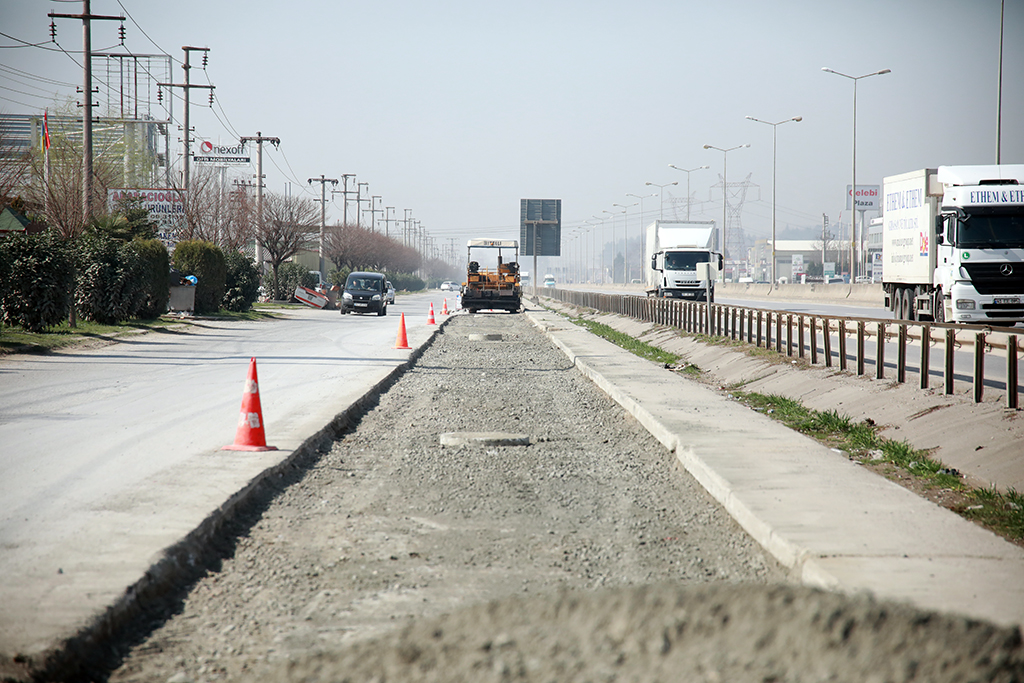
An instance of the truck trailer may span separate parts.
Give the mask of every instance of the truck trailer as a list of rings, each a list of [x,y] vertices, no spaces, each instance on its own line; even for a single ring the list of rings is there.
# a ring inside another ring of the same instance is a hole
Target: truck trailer
[[[936,169],[923,169],[885,178],[883,186],[883,284],[885,303],[898,319],[980,324],[1024,322],[1024,165],[992,165],[984,166],[941,166]]]
[[[714,283],[723,264],[723,256],[711,249],[715,228],[715,221],[668,221],[656,220],[648,226],[646,232],[646,256],[650,266],[647,275],[647,292],[650,296],[681,298],[703,301],[707,298],[714,302]],[[704,280],[697,271],[700,263],[710,264],[712,271],[706,294]]]

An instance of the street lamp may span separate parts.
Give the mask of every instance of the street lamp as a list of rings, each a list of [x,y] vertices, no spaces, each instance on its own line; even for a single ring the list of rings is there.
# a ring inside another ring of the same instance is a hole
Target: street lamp
[[[725,149],[706,144],[703,149],[712,149],[723,152],[723,221],[720,232],[721,234],[721,252],[724,258],[728,259],[726,238],[727,238],[726,228],[727,212],[727,153],[738,149],[750,147],[749,143]],[[719,245],[716,244],[716,252]]]
[[[597,227],[595,224],[594,236],[592,241],[592,245],[595,267],[596,268],[601,271],[602,278],[601,283],[605,284],[605,272],[602,264],[603,258],[603,244],[600,254],[599,254],[596,243],[598,238],[598,232]],[[601,239],[603,240],[603,229],[605,218],[601,216],[595,216],[590,220],[597,220],[600,224]]]
[[[640,271],[641,279],[643,279],[644,267],[644,256],[646,252],[645,247],[645,233],[643,223],[643,217],[644,213],[643,204],[643,199],[650,198],[660,195],[657,193],[652,193],[648,195],[641,196],[628,192],[626,196],[637,198],[640,202],[641,209],[640,214],[641,217],[639,226],[640,230],[640,256],[639,260],[640,264]]]
[[[703,170],[711,168],[706,165],[694,168],[695,169],[683,169],[669,163],[670,168],[687,173],[687,221],[690,220],[690,178],[690,173],[697,170]]]
[[[854,84],[853,95],[853,138],[851,204],[853,211],[851,219],[850,266],[850,284],[855,283],[855,267],[854,263],[856,235],[856,121],[857,81],[864,78],[891,73],[889,68],[859,76],[851,76],[826,67],[821,67],[823,71],[844,77],[852,80]]]
[[[612,236],[611,241],[612,245],[611,254],[611,284],[615,283],[614,275],[615,277],[614,269],[615,253],[615,216],[620,212],[615,212],[607,210],[603,210],[603,213],[607,213],[612,216],[611,223],[611,232]]]
[[[628,284],[630,279],[629,276],[628,249],[628,208],[630,208],[638,205],[638,203],[634,203],[629,205],[615,204],[612,205],[623,208],[624,220],[624,284]],[[614,280],[614,269],[613,271],[613,282]],[[614,268],[614,258],[613,260],[613,270]]]
[[[772,126],[773,132],[773,176],[772,199],[772,237],[771,260],[771,275],[769,293],[772,291],[776,277],[776,191],[777,127],[788,122],[798,122],[802,121],[802,117],[798,116],[778,122],[774,123],[766,121],[750,116],[745,116],[746,119]],[[824,270],[824,262],[822,266]]]
[[[674,181],[663,185],[655,184],[657,183],[646,182],[645,185],[648,186],[658,187],[660,194],[661,198],[660,205],[660,212],[659,219],[663,221],[663,188],[670,186],[678,185],[678,181]]]

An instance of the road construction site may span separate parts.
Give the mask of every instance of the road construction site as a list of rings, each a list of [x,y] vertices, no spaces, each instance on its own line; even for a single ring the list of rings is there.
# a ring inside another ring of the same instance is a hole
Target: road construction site
[[[211,532],[184,540],[162,586],[84,629],[63,660],[58,652],[40,677],[127,681],[300,680],[691,680],[1019,680],[1023,677],[1024,551],[857,466],[846,458],[747,409],[713,388],[636,357],[533,305],[527,315],[452,315],[431,335],[413,334],[412,362],[391,382],[375,386],[333,431],[337,437],[298,447],[256,485],[211,513]],[[657,341],[682,345],[689,361],[712,373],[769,383],[763,368],[724,348],[710,349],[666,332]],[[663,333],[622,319],[614,323],[649,341]],[[805,375],[793,386],[819,382]]]

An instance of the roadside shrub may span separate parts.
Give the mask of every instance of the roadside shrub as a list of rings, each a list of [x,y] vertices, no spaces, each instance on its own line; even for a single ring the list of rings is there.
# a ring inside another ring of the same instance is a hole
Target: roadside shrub
[[[137,239],[130,243],[138,254],[141,261],[143,273],[143,296],[137,315],[141,318],[154,318],[158,317],[167,311],[169,296],[169,274],[170,260],[166,247],[159,239]]]
[[[411,273],[392,273],[387,275],[387,279],[392,282],[396,290],[413,291],[419,291],[425,288],[426,284],[422,279]]]
[[[275,299],[290,301],[296,288],[300,285],[309,288],[315,287],[318,279],[308,269],[296,263],[284,263],[278,270],[278,278],[276,291],[274,295]]]
[[[217,313],[225,295],[227,269],[223,252],[211,242],[199,240],[186,240],[178,243],[174,249],[173,258],[173,266],[184,275],[194,275],[198,280],[195,299],[195,314]]]
[[[68,316],[72,299],[72,290],[74,283],[74,264],[66,241],[48,233],[31,235],[13,234],[0,238],[0,259],[8,264],[7,272],[0,286],[0,309],[5,323],[19,326],[31,332],[41,332],[64,321]]]
[[[330,271],[327,278],[327,283],[330,285],[338,285],[339,287],[343,287],[351,270],[349,267],[344,267],[340,269],[335,268]]]
[[[104,324],[115,324],[137,315],[145,298],[145,266],[140,254],[132,245],[102,234],[82,236],[77,242],[76,256],[78,263],[76,276],[75,305],[78,312],[85,319]]]
[[[222,305],[225,310],[240,312],[248,311],[259,296],[259,273],[253,262],[246,255],[233,251],[225,252],[226,275],[226,289]]]

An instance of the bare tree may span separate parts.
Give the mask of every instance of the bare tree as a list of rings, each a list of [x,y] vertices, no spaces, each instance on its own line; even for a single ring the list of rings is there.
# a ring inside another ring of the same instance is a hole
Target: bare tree
[[[264,249],[272,269],[274,294],[279,297],[278,286],[278,272],[281,265],[312,241],[314,235],[318,235],[320,214],[319,209],[311,199],[268,193],[263,196],[263,225],[258,231],[257,238]]]

